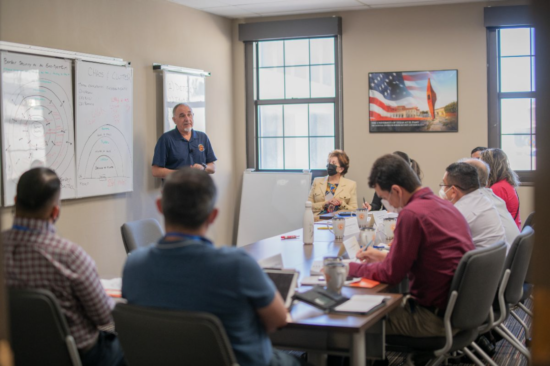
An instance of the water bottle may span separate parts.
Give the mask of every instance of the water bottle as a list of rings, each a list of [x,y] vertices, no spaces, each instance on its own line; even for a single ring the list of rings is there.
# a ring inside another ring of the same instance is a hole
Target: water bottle
[[[305,210],[303,220],[303,240],[304,244],[313,244],[314,238],[314,218],[312,210],[312,203],[308,200],[305,205]]]

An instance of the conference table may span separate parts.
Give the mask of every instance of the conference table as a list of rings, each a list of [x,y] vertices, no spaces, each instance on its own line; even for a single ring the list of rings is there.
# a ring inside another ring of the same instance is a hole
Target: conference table
[[[385,316],[400,304],[402,295],[393,293],[385,293],[391,289],[385,284],[380,284],[372,289],[343,287],[342,294],[348,297],[357,294],[382,294],[387,295],[388,299],[385,306],[366,315],[347,315],[326,313],[305,303],[295,301],[291,309],[289,322],[285,327],[270,335],[274,346],[280,348],[307,351],[309,363],[321,366],[326,364],[326,354],[346,355],[350,357],[350,365],[356,366],[365,365],[367,357],[371,359],[385,358]],[[300,280],[310,275],[310,268],[314,260],[321,259],[325,256],[336,256],[344,252],[342,241],[335,241],[334,234],[327,230],[321,229],[321,225],[315,224],[314,243],[310,245],[304,245],[302,241],[302,229],[296,230],[269,238],[241,247],[259,262],[281,255],[283,268],[295,269],[300,272]],[[281,239],[281,235],[287,236],[300,235],[297,239]],[[300,286],[296,291],[306,291],[312,286]],[[346,240],[352,236],[347,236],[342,240]]]

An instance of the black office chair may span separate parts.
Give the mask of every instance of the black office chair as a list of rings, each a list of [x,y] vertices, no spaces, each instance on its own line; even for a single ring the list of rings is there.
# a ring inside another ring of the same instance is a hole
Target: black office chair
[[[229,341],[222,324],[216,316],[206,313],[182,311],[175,311],[147,308],[118,303],[115,308],[113,314],[119,338],[128,364],[134,366],[167,365],[186,364],[196,366],[209,366],[213,365],[226,366],[238,366]]]
[[[528,226],[532,227],[534,230],[535,224],[535,211],[531,212],[525,221],[523,227],[522,226],[522,231]]]
[[[37,289],[9,289],[10,321],[10,336],[16,365],[45,365],[68,366],[81,366],[80,357],[74,340],[69,331],[66,320],[59,306],[55,297],[50,291]]]
[[[139,220],[126,223],[121,226],[121,232],[123,241],[127,254],[136,249],[142,247],[149,245],[155,242],[164,235],[162,228],[157,220],[151,218],[149,219]]]
[[[412,365],[412,355],[416,354],[422,357],[431,359],[430,365],[437,365],[445,360],[450,352],[461,350],[479,365],[482,365],[481,361],[467,348],[471,346],[488,362],[492,365],[497,366],[474,342],[479,333],[478,328],[484,324],[490,316],[492,304],[497,292],[506,257],[506,245],[502,241],[489,247],[477,249],[467,252],[460,261],[452,281],[450,289],[450,294],[446,311],[444,315],[445,336],[439,337],[410,337],[394,335],[385,336],[388,350],[392,350],[409,353],[407,364]],[[456,335],[452,335],[453,328],[459,330]]]
[[[494,308],[494,313],[496,320],[494,324],[493,329],[498,333],[526,357],[530,359],[530,352],[503,324],[510,314],[514,316],[526,330],[526,339],[529,329],[525,324],[517,315],[512,312],[513,307],[521,305],[526,309],[519,301],[523,298],[524,284],[532,254],[534,245],[534,231],[531,226],[526,226],[522,233],[516,237],[509,251],[505,264],[505,269],[510,271],[509,279],[504,290],[499,292]]]

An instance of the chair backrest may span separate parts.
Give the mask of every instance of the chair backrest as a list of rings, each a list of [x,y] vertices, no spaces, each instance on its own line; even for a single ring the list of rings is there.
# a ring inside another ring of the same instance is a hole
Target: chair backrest
[[[531,212],[525,221],[523,226],[522,231],[528,226],[532,227],[533,229],[535,226],[535,211]]]
[[[124,223],[121,227],[121,232],[123,241],[127,254],[138,248],[143,247],[155,242],[163,236],[163,230],[158,221],[153,218]]]
[[[208,366],[212,365],[227,366],[237,365],[233,351],[222,324],[216,316],[206,313],[146,308],[133,305],[118,303],[113,312],[117,332],[128,363],[133,366],[166,365],[186,364],[197,366]]]
[[[16,365],[36,365],[81,366],[80,358],[73,338],[69,333],[68,326],[55,297],[50,291],[37,289],[9,289],[10,319],[10,336]]]
[[[506,245],[503,240],[491,246],[472,250],[466,253],[461,260],[454,275],[451,285],[450,292],[456,291],[458,294],[453,312],[451,318],[451,323],[454,328],[458,328],[463,330],[476,328],[482,325],[487,319],[502,276],[506,255]]]
[[[510,276],[505,290],[504,297],[506,303],[514,305],[518,303],[522,297],[523,293],[523,285],[525,281],[529,267],[534,245],[534,229],[530,226],[525,226],[521,234],[517,236],[509,250],[506,260],[504,269],[510,269]]]

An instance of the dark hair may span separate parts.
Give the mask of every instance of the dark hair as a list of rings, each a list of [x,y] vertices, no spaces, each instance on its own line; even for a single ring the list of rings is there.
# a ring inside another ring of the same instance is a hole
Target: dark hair
[[[17,211],[23,211],[29,213],[39,212],[47,208],[54,200],[58,199],[61,188],[61,183],[56,173],[51,169],[42,167],[38,167],[29,170],[22,174],[18,181],[16,193],[17,197],[15,206]]]
[[[480,188],[480,183],[479,181],[477,169],[473,166],[464,162],[460,162],[456,163],[453,163],[446,168],[447,176],[447,184],[452,185],[458,188],[464,192],[469,193],[476,190]]]
[[[470,155],[474,154],[476,152],[480,151],[480,152],[489,149],[486,147],[477,147],[472,150]]]
[[[417,175],[420,180],[421,182],[423,174],[419,165],[417,161],[413,159],[411,159],[411,167],[413,170]]]
[[[496,148],[492,148],[483,151],[480,156],[481,160],[485,161],[489,165],[490,169],[488,180],[488,186],[490,187],[494,184],[502,180],[506,180],[511,185],[516,188],[520,183],[519,178],[515,172],[511,168],[506,154],[503,150]]]
[[[393,184],[403,188],[410,193],[414,192],[421,184],[419,178],[408,163],[402,158],[398,156],[390,154],[388,154],[379,158],[374,162],[368,181],[369,187],[374,188],[377,184],[383,191],[390,191]]]
[[[410,166],[411,164],[411,160],[409,156],[409,155],[404,152],[400,151],[394,151],[393,154],[398,156],[405,160]]]
[[[343,177],[348,172],[350,160],[348,156],[343,150],[338,150],[338,149],[330,152],[328,157],[330,158],[334,157],[338,158],[339,166],[343,168],[343,170],[341,174]]]
[[[165,181],[162,193],[162,210],[167,224],[174,225],[185,228],[194,229],[199,228],[207,219],[214,208],[217,194],[216,186],[209,174],[203,171],[187,167],[185,167],[170,174]]]

